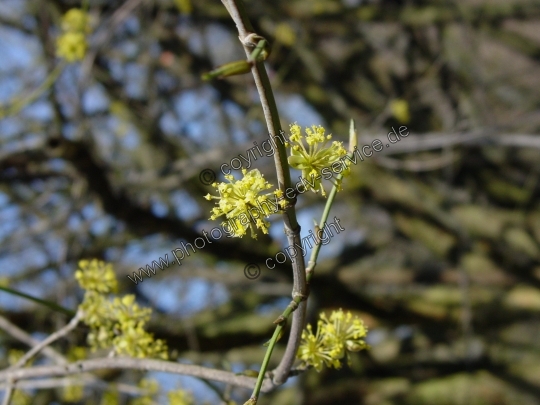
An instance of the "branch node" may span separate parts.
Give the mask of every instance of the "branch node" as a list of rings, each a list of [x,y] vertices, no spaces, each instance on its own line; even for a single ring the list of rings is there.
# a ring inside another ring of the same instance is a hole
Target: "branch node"
[[[297,291],[294,291],[292,295],[294,301],[296,298],[300,298],[300,302],[307,300],[309,294],[304,294]]]
[[[282,315],[280,315],[277,319],[273,321],[273,324],[280,324],[286,321],[286,318]]]
[[[289,303],[288,308],[289,306],[292,310],[293,313],[298,307],[298,303],[295,301],[293,300]]]
[[[258,44],[259,41],[264,40],[265,40],[265,38],[255,33],[251,32],[250,33],[243,37],[239,37],[240,40],[243,44],[247,46],[254,47]]]

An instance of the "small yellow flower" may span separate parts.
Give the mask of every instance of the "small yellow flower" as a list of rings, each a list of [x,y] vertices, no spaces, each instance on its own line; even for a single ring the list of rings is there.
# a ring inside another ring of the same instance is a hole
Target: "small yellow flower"
[[[85,56],[88,45],[85,35],[79,32],[67,32],[58,37],[56,45],[57,45],[57,50],[56,52],[57,56],[64,59],[68,62],[74,62],[82,60]]]
[[[158,357],[165,360],[168,359],[167,345],[161,340],[154,340],[153,334],[147,332],[144,328],[144,323],[140,322],[136,323],[132,322],[128,322],[120,325],[120,334],[113,339],[113,343],[115,351],[118,355],[126,355],[137,358],[153,358]]]
[[[406,124],[410,122],[410,116],[409,105],[407,101],[403,99],[394,99],[390,104],[390,109],[394,117],[400,122]]]
[[[319,320],[317,332],[314,336],[310,323],[302,333],[302,341],[298,351],[298,357],[308,365],[312,366],[319,372],[321,371],[324,365],[338,369],[342,366],[338,358],[336,357],[335,348],[328,344],[328,337],[324,335],[324,330],[321,326],[321,322]]]
[[[123,324],[129,322],[147,322],[150,318],[152,310],[149,308],[141,308],[135,301],[135,295],[127,295],[121,298],[117,297],[113,299],[111,307],[111,314],[119,323]]]
[[[344,313],[341,309],[338,311],[333,311],[328,319],[324,313],[320,314],[320,318],[322,321],[327,334],[333,339],[341,345],[342,349],[353,352],[359,351],[366,348],[367,345],[363,339],[367,333],[367,329],[361,320],[357,317],[353,317],[350,312]],[[347,359],[350,364],[350,359],[347,351]],[[341,351],[341,358],[345,352]]]
[[[291,124],[290,129],[291,134],[289,138],[292,144],[287,142],[285,146],[291,148],[291,154],[288,160],[290,166],[294,168],[302,171],[302,176],[305,180],[304,184],[309,189],[316,193],[320,190],[322,195],[326,197],[326,193],[321,181],[323,174],[325,178],[332,174],[330,168],[333,163],[337,162],[344,157],[347,153],[341,142],[334,141],[330,146],[327,146],[328,142],[332,139],[332,135],[326,135],[323,127],[314,125],[305,129],[306,135],[305,140],[308,146],[307,149],[304,143],[304,138],[301,132],[301,127],[297,124]],[[351,171],[346,162],[341,163],[347,167],[341,171],[344,177]],[[332,181],[338,188],[341,184]],[[327,167],[327,173],[321,172]]]
[[[306,329],[302,332],[301,341],[297,355],[307,366],[313,366],[317,371],[321,371],[324,365],[338,369],[341,367],[341,360],[346,354],[349,365],[350,363],[349,352],[355,352],[367,348],[366,342],[362,339],[367,335],[367,329],[360,319],[352,316],[350,312],[344,313],[341,309],[338,311],[333,311],[328,319],[325,313],[321,313],[317,325],[317,331],[314,336],[311,325],[307,325]]]
[[[242,169],[243,179],[237,180],[231,175],[225,175],[227,182],[219,183],[212,184],[217,190],[220,196],[213,196],[208,194],[204,197],[208,200],[214,199],[218,200],[217,206],[212,209],[212,215],[209,219],[213,220],[223,215],[228,219],[222,224],[235,236],[242,237],[250,228],[252,237],[257,238],[253,226],[262,230],[267,235],[270,223],[264,219],[273,213],[272,208],[275,204],[270,199],[272,193],[260,194],[260,193],[273,187],[267,182],[262,174],[256,169],[249,171]],[[277,191],[273,194],[279,195]]]
[[[79,269],[75,273],[75,277],[82,289],[93,291],[100,293],[107,293],[116,292],[118,287],[115,273],[111,264],[95,259],[90,261],[86,260],[79,261]]]
[[[91,28],[88,13],[80,9],[74,8],[66,12],[62,18],[61,28],[65,32],[74,32],[89,33]]]
[[[57,38],[56,45],[56,55],[70,63],[82,60],[84,57],[88,48],[87,36],[91,30],[88,14],[84,10],[74,8],[69,10],[62,18],[61,29],[62,27],[62,34]]]

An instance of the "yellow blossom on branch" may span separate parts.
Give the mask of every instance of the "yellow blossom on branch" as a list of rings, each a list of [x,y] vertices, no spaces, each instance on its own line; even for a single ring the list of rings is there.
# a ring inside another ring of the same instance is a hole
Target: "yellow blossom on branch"
[[[344,313],[341,309],[338,311],[333,311],[328,318],[325,313],[321,313],[317,325],[317,333],[313,334],[311,325],[308,324],[306,328],[302,333],[301,340],[297,356],[305,365],[314,367],[317,371],[321,371],[324,365],[338,369],[341,367],[341,359],[346,356],[349,364],[350,364],[349,352],[355,352],[364,349],[368,347],[364,340],[367,333],[367,328],[359,317],[353,317],[350,312]]]
[[[83,59],[86,53],[88,45],[85,35],[81,33],[77,32],[67,32],[58,37],[56,45],[57,45],[57,50],[56,52],[57,56],[64,59],[68,62],[74,62],[79,61]]]
[[[81,260],[79,263],[79,269],[75,273],[75,277],[83,289],[100,293],[107,293],[116,292],[118,287],[116,277],[112,265],[96,259],[90,260]]]
[[[231,175],[225,175],[227,182],[219,183],[215,183],[211,185],[217,189],[219,196],[213,196],[208,194],[204,197],[208,200],[214,199],[218,201],[212,211],[213,213],[210,219],[213,220],[223,215],[228,219],[223,225],[232,228],[233,236],[243,237],[246,234],[248,227],[251,231],[251,236],[256,239],[256,234],[253,225],[264,233],[268,234],[269,222],[264,219],[273,213],[271,207],[276,205],[270,199],[271,195],[282,196],[278,190],[272,193],[260,194],[260,193],[274,187],[265,180],[263,175],[256,169],[249,171],[242,169],[243,179],[237,180]]]
[[[90,33],[90,23],[88,13],[80,9],[74,8],[66,12],[62,18],[61,28],[65,32],[77,32]]]
[[[62,34],[56,39],[56,55],[70,63],[82,60],[87,52],[88,46],[87,36],[91,30],[89,17],[86,11],[74,8],[69,10],[62,18],[61,26],[62,30]]]
[[[304,137],[301,132],[301,127],[297,124],[292,124],[290,127],[291,134],[289,140],[284,146],[291,148],[291,154],[288,160],[289,165],[294,168],[302,171],[302,176],[305,180],[304,184],[309,189],[316,193],[320,190],[322,195],[327,196],[321,181],[323,176],[327,179],[327,173],[331,175],[330,166],[344,157],[347,153],[341,142],[333,141],[331,145],[327,146],[332,137],[330,134],[326,135],[323,127],[314,125],[305,129],[306,136]],[[347,176],[351,170],[345,161],[340,162],[346,167],[342,171],[342,175]],[[338,183],[332,182],[339,187],[341,182]],[[307,148],[304,143],[304,139],[307,144]],[[326,174],[323,169],[327,170]]]
[[[324,365],[338,369],[342,366],[338,356],[341,351],[341,347],[334,344],[329,344],[328,340],[328,336],[325,336],[321,321],[319,321],[317,331],[315,335],[313,334],[311,325],[308,324],[306,328],[302,333],[302,340],[298,352],[298,357],[308,365],[312,366],[319,372],[321,371]]]
[[[145,330],[146,323],[150,318],[152,309],[140,307],[135,301],[135,295],[110,298],[105,295],[117,291],[117,281],[112,265],[96,260],[88,261],[83,259],[79,263],[79,270],[75,271],[75,276],[82,288],[86,290],[85,295],[80,307],[84,315],[83,322],[91,328],[87,338],[88,343],[93,351],[102,348],[111,348],[116,355],[125,355],[138,358],[153,357],[168,359],[167,347],[164,341],[158,339],[154,339],[153,335]]]

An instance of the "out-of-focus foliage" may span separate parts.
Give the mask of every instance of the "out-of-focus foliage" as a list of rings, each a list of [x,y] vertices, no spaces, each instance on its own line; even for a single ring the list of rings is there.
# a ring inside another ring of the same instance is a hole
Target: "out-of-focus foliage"
[[[122,297],[114,297],[111,301],[106,294],[116,291],[117,281],[112,265],[95,260],[82,260],[78,263],[80,269],[75,272],[75,276],[81,287],[86,290],[83,301],[79,307],[83,312],[83,322],[90,327],[87,339],[93,351],[100,349],[109,349],[116,355],[124,355],[137,358],[156,357],[168,359],[167,345],[161,339],[155,340],[152,334],[145,331],[145,326],[150,318],[152,310],[148,308],[141,308],[135,301],[135,295],[126,295]]]
[[[322,125],[338,141],[346,142],[350,117],[358,123],[359,148],[381,138],[384,150],[355,163],[330,215],[339,218],[345,229],[324,246],[310,287],[309,320],[314,323],[319,312],[346,308],[365,321],[371,350],[351,354],[351,367],[307,371],[285,387],[262,397],[259,404],[502,404],[538,404],[540,400],[540,182],[540,92],[540,7],[535,0],[415,1],[306,0],[250,1],[245,6],[257,33],[267,38],[273,47],[267,65],[284,129],[296,121],[300,126]],[[84,298],[75,278],[78,260],[97,257],[114,264],[120,294],[133,294],[141,306],[154,308],[148,331],[167,343],[175,359],[237,371],[259,367],[275,318],[290,301],[291,275],[287,262],[269,271],[264,263],[287,243],[279,214],[269,217],[269,233],[256,240],[224,237],[188,251],[179,267],[170,252],[217,226],[207,218],[213,204],[201,198],[213,189],[199,180],[201,170],[212,169],[222,183],[221,165],[237,157],[247,169],[258,169],[271,184],[276,184],[272,154],[258,156],[249,163],[238,157],[266,139],[267,131],[250,74],[204,83],[200,75],[231,61],[246,59],[235,26],[220,1],[116,1],[88,0],[88,15],[91,25],[83,60],[67,65],[53,85],[17,114],[5,114],[12,102],[33,93],[62,61],[55,54],[65,12],[82,4],[65,0],[0,0],[0,206],[0,277],[2,284],[74,309]],[[66,323],[66,316],[0,291],[1,315],[40,339]],[[325,203],[310,193],[299,195],[297,207],[304,237]],[[62,403],[63,390],[44,389],[30,392],[17,390],[12,403]],[[115,388],[84,387],[82,404],[116,403]],[[219,401],[208,385],[191,379],[181,381],[198,403]],[[125,277],[167,255],[170,264],[136,285]],[[87,329],[81,328],[54,345],[62,354],[85,343]],[[1,332],[0,367],[7,367],[9,349],[28,350],[21,342]],[[99,374],[106,381],[136,384],[144,375],[128,371]],[[258,263],[263,273],[256,281],[245,278],[243,268],[248,263]],[[391,144],[387,133],[406,125],[409,135]],[[176,387],[177,378],[158,374],[162,387]],[[246,399],[246,390],[231,389],[229,399]],[[272,357],[271,368],[283,353],[282,338]],[[124,393],[117,395],[121,404],[138,399]],[[163,390],[155,401],[166,401],[167,391]]]

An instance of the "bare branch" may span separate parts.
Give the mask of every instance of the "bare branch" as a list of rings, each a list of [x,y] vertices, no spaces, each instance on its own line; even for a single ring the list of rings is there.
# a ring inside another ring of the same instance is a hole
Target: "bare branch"
[[[0,328],[13,337],[22,342],[30,346],[37,346],[41,342],[33,338],[26,332],[10,322],[9,320],[2,316],[0,316]],[[59,364],[66,364],[67,362],[64,357],[51,347],[43,347],[43,354],[50,358]]]
[[[100,380],[89,374],[87,375],[72,377],[50,378],[35,380],[26,380],[15,382],[13,382],[13,389],[47,389],[72,386],[83,385],[109,390],[114,389],[119,392],[134,396],[145,394],[147,391],[141,388],[122,383],[111,383]],[[0,390],[5,390],[9,384],[0,384]]]
[[[14,389],[13,384],[13,380],[11,379],[9,379],[5,389],[6,390],[2,403],[2,405],[9,405],[13,394]]]
[[[125,357],[118,357],[114,358],[101,358],[84,360],[64,365],[56,365],[36,366],[20,369],[0,371],[0,381],[21,380],[42,377],[64,376],[78,374],[97,370],[112,369],[129,369],[147,371],[156,371],[187,375],[210,380],[222,382],[245,388],[252,388],[256,382],[255,378],[245,376],[237,375],[231,372],[194,365],[183,364],[160,360],[148,359],[140,359]],[[262,389],[263,392],[267,392],[274,388],[274,386],[270,379],[265,379]]]

